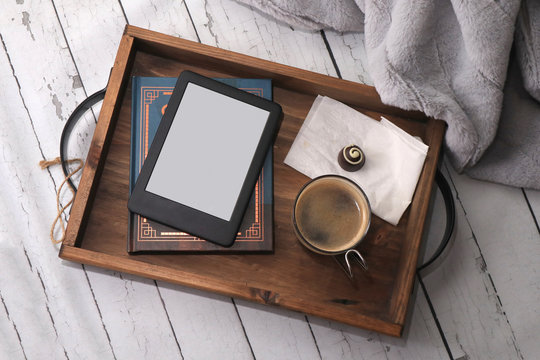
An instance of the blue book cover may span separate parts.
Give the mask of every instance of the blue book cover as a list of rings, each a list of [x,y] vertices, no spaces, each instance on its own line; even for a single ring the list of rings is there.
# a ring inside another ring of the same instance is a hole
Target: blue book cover
[[[273,165],[272,148],[266,156],[265,162],[252,195],[242,223],[233,246],[226,248],[214,244],[181,231],[148,219],[134,213],[130,213],[128,235],[128,253],[143,252],[173,251],[194,252],[273,252]],[[161,77],[132,77],[132,107],[130,173],[130,193],[136,181],[145,159],[148,151],[174,88],[177,78]],[[271,79],[216,79],[227,84],[268,99],[272,100],[272,90]]]

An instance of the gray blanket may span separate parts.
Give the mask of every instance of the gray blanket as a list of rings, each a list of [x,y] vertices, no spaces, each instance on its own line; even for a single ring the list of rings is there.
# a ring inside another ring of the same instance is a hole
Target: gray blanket
[[[485,0],[417,0],[413,1],[385,0],[240,0],[294,26],[315,30],[329,28],[339,31],[364,31],[369,71],[383,102],[406,109],[420,110],[430,116],[447,121],[448,127],[445,142],[448,156],[457,171],[465,172],[474,177],[515,186],[540,189],[540,13],[540,2],[532,0],[489,1]],[[514,44],[514,53],[511,58],[511,49]]]

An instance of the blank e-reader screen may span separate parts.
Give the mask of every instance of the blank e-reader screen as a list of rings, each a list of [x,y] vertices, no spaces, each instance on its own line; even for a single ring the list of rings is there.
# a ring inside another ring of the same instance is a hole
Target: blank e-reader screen
[[[269,111],[254,106],[195,84],[188,83],[146,187],[146,191],[228,221],[230,220],[247,173],[269,116]]]

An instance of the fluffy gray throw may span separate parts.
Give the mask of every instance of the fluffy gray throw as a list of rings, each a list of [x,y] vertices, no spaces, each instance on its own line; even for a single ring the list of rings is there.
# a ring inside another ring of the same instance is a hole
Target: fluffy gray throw
[[[420,110],[430,116],[447,121],[448,127],[445,142],[447,153],[457,171],[465,171],[474,177],[516,186],[540,189],[540,22],[540,2],[533,0],[415,0],[411,1],[387,0],[238,0],[295,26],[314,30],[330,28],[340,31],[364,31],[369,71],[383,102],[406,109]],[[505,86],[510,59],[513,63]],[[510,55],[513,43],[516,51]]]

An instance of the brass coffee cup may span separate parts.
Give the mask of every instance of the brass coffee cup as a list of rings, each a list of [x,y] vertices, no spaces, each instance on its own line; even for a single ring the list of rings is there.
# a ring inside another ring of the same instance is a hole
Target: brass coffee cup
[[[300,243],[310,250],[323,255],[336,255],[345,254],[345,269],[352,278],[350,259],[351,255],[367,270],[367,264],[359,251],[354,248],[366,237],[371,221],[371,209],[369,201],[363,190],[354,182],[344,177],[337,175],[325,175],[316,178],[305,184],[296,197],[293,210],[293,226]]]

